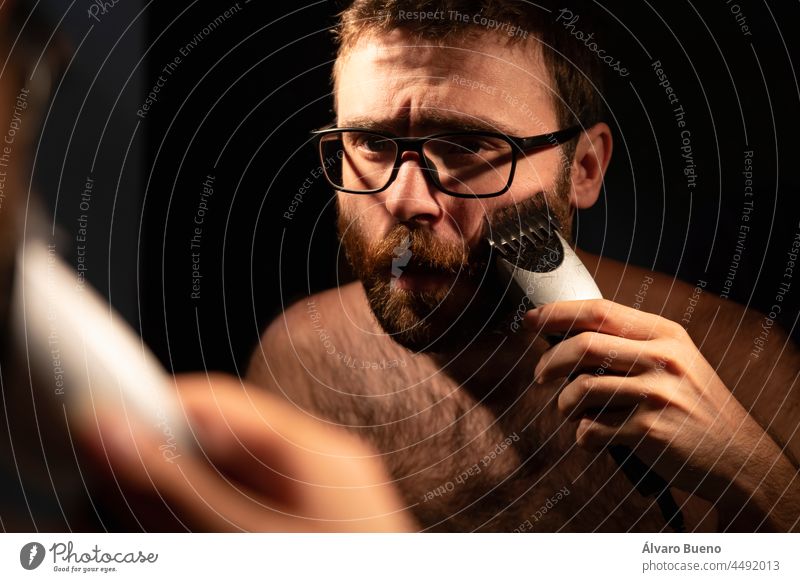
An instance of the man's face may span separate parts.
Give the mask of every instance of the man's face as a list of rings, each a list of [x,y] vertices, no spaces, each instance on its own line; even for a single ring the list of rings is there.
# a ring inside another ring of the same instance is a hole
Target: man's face
[[[487,267],[483,222],[502,212],[522,213],[548,205],[568,230],[570,160],[565,160],[562,148],[554,147],[519,157],[511,190],[496,198],[460,199],[441,192],[427,179],[416,152],[405,152],[397,178],[385,191],[372,195],[338,194],[339,230],[349,258],[366,291],[371,306],[383,329],[403,345],[420,352],[450,346],[487,325],[492,310],[485,280],[493,278]],[[338,126],[379,129],[400,136],[423,136],[452,130],[479,129],[525,137],[558,130],[550,79],[534,45],[507,45],[503,39],[488,33],[448,48],[423,46],[399,30],[388,34],[363,38],[340,62],[336,87]]]

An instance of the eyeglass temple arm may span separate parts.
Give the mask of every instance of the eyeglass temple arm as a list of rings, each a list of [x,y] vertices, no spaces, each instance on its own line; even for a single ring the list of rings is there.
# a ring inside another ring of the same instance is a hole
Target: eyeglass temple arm
[[[515,143],[522,151],[538,148],[559,145],[568,142],[579,134],[583,130],[581,126],[576,125],[568,128],[551,133],[543,135],[525,138],[521,138]]]

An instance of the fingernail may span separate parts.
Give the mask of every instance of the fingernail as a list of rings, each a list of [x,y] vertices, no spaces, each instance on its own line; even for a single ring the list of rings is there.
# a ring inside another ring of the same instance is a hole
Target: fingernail
[[[538,325],[539,312],[538,308],[536,308],[527,312],[523,318],[522,324],[523,328],[530,330],[535,329]]]

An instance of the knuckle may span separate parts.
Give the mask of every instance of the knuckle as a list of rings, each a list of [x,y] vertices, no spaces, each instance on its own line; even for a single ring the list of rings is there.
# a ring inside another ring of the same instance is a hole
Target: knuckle
[[[594,385],[595,377],[589,374],[581,374],[562,391],[558,397],[557,404],[558,410],[564,415],[568,415],[568,413],[576,407],[588,396]]]
[[[592,390],[596,384],[598,378],[592,374],[581,374],[575,379],[575,383],[578,389],[579,394],[583,397],[587,396]]]
[[[552,314],[552,304],[546,304],[539,307],[530,310],[526,312],[526,317],[533,318],[540,322],[545,322],[549,321]]]
[[[635,422],[634,425],[640,438],[646,439],[650,443],[658,445],[661,447],[669,446],[676,436],[674,432],[669,431],[666,427],[670,424],[665,416],[665,412],[663,408],[640,408],[634,418]]]
[[[653,426],[653,419],[649,413],[641,410],[637,410],[630,419],[628,423],[634,434],[638,436],[652,436]]]
[[[674,321],[666,319],[665,322],[665,329],[668,335],[676,339],[683,339],[688,337],[688,334],[685,328],[680,324]]]
[[[656,373],[663,371],[673,374],[681,374],[684,368],[686,357],[680,345],[672,341],[660,342],[655,346],[656,350],[653,355],[653,368]]]
[[[589,307],[589,318],[593,324],[599,326],[606,320],[609,310],[609,301],[603,299],[592,301]]]
[[[593,332],[582,332],[575,336],[576,343],[579,350],[585,353],[591,350],[595,333]]]
[[[596,448],[601,442],[602,432],[598,424],[592,421],[591,419],[583,418],[580,421],[576,431],[576,444],[583,448]]]
[[[643,378],[642,381],[637,383],[635,387],[631,387],[632,394],[635,390],[636,395],[644,402],[652,400],[656,395],[656,391],[652,383],[645,381]]]

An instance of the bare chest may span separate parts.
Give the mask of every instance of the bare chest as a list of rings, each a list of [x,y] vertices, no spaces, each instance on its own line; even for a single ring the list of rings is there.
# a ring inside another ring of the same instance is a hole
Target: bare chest
[[[338,419],[376,445],[411,510],[427,530],[438,531],[660,531],[665,523],[652,499],[644,498],[634,491],[606,452],[592,454],[575,446],[574,425],[564,420],[555,408],[559,385],[532,386],[526,370],[532,370],[526,361],[489,382],[485,374],[475,373],[469,378],[459,378],[425,357],[383,349],[374,360],[379,368],[350,369],[348,406],[334,407],[348,412],[348,417]],[[391,367],[379,367],[382,361],[393,363]]]

